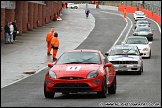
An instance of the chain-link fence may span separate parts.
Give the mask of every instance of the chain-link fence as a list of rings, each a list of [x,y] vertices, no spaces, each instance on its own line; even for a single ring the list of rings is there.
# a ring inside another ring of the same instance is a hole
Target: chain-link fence
[[[151,11],[159,15],[160,17],[161,15],[161,1],[99,1],[100,6],[101,5],[115,6],[119,7],[118,6],[122,4],[128,6],[136,7],[139,8],[140,4],[140,3],[144,3],[142,6],[144,7],[141,7],[147,10]]]
[[[143,8],[147,10],[152,11],[154,13],[159,14],[157,15],[161,16],[161,1],[98,1],[99,3],[99,5],[104,5],[113,6],[117,6],[117,7],[121,5],[122,4],[128,6],[136,7],[139,8],[141,2],[142,4],[143,2],[142,8]],[[83,3],[92,3],[92,1],[65,1],[68,3],[72,2],[73,3],[80,3],[78,4]]]

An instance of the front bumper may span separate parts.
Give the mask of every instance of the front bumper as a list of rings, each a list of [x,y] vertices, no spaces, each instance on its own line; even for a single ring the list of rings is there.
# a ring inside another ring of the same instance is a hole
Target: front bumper
[[[118,71],[140,71],[141,65],[133,64],[114,64],[115,70]]]
[[[46,91],[49,92],[97,92],[102,90],[101,85],[102,87],[102,83],[103,77],[100,76],[99,78],[99,76],[95,78],[82,79],[76,80],[71,80],[57,79],[47,78],[45,79],[46,87]]]

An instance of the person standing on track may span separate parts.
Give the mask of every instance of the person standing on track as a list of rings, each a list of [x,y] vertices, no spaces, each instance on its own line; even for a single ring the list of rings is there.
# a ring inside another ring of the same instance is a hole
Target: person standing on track
[[[57,60],[56,56],[59,48],[59,46],[58,33],[56,32],[55,31],[54,36],[51,41],[51,43],[53,50],[53,61],[56,61]]]
[[[126,18],[126,12],[127,14],[126,9],[127,8],[124,8],[123,13],[124,14],[124,18]]]
[[[86,17],[87,18],[88,18],[90,11],[87,7],[85,11]]]
[[[54,28],[52,28],[50,32],[48,32],[46,36],[47,48],[47,55],[53,55],[51,54],[50,53],[52,48],[51,43],[51,41],[54,35],[53,36],[54,31]]]

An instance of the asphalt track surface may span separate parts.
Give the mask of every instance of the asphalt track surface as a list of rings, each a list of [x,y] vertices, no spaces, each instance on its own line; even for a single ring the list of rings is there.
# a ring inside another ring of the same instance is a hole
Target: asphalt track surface
[[[141,75],[137,75],[129,73],[123,73],[117,75],[117,94],[108,94],[107,98],[97,98],[96,93],[79,93],[75,94],[63,95],[60,93],[56,93],[54,99],[45,99],[43,91],[44,78],[45,72],[49,69],[47,68],[36,74],[26,78],[18,82],[6,87],[1,88],[1,107],[88,107],[111,106],[113,105],[118,107],[127,106],[146,106],[144,107],[150,106],[152,107],[157,106],[161,106],[161,29],[160,32],[156,23],[152,20],[148,19],[151,23],[151,28],[154,29],[154,39],[152,45],[152,55],[151,59],[144,59],[144,71]],[[108,51],[114,44],[120,44],[125,38],[125,36],[130,36],[134,33],[132,30],[134,26],[131,26],[134,22],[132,14],[127,14],[128,18],[126,19],[123,18],[121,13],[114,11],[107,11],[98,9],[91,9],[91,13],[95,19],[95,27],[88,36],[76,49],[94,49],[101,50],[103,53]]]

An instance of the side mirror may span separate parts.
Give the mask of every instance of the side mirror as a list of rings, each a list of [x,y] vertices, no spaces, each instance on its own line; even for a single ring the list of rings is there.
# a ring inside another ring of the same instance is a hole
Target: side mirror
[[[144,54],[140,53],[140,57],[141,56]]]
[[[53,64],[49,63],[51,64],[48,64],[48,67],[51,67],[49,68],[53,67]]]
[[[107,52],[104,54],[107,56],[109,56],[109,53]]]
[[[109,67],[113,66],[112,65],[112,63],[108,63],[104,66]]]

